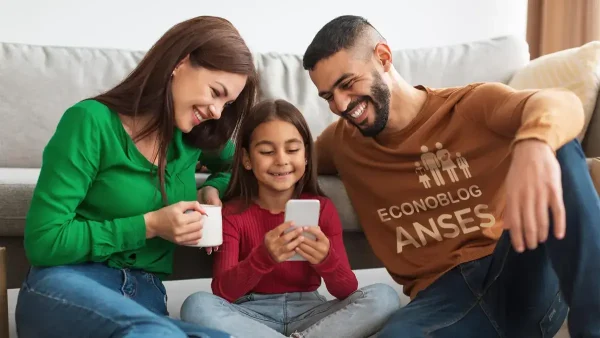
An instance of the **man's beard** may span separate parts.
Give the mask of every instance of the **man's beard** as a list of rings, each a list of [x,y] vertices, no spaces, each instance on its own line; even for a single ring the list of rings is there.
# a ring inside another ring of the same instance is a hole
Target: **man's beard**
[[[345,112],[341,114],[351,123],[356,126],[363,136],[368,137],[376,137],[385,127],[389,118],[390,96],[390,92],[389,90],[378,73],[373,72],[374,81],[371,87],[371,91],[370,96],[364,96],[350,103]],[[352,118],[347,114],[357,106],[366,101],[367,101],[369,105],[372,105],[374,110],[374,120],[370,126],[368,120],[364,121],[362,125],[356,124]]]

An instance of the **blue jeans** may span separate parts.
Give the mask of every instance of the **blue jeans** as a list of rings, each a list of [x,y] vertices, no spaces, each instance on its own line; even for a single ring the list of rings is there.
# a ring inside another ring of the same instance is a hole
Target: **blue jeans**
[[[459,265],[421,292],[404,308],[395,313],[386,324],[379,337],[528,337],[553,337],[562,325],[569,312],[568,324],[571,337],[600,337],[600,201],[593,185],[579,142],[574,141],[567,144],[556,153],[561,168],[567,227],[565,239],[557,240],[553,235],[551,225],[548,240],[536,249],[519,254],[513,250],[508,231],[503,234],[493,254],[478,260]]]
[[[79,337],[120,337],[137,338],[170,337],[227,338],[232,337],[227,334],[169,318],[166,305],[166,291],[164,285],[155,275],[138,270],[114,269],[100,263],[87,263],[87,264],[41,268],[31,268],[18,296],[15,318],[19,338],[46,337],[50,338]]]
[[[374,284],[358,290],[345,299],[328,301],[317,292],[306,292],[279,294],[250,294],[231,303],[210,293],[198,292],[187,298],[182,306],[181,319],[214,329],[225,331],[238,337],[255,338],[306,337],[340,337],[349,338],[356,337],[365,338],[377,332],[389,316],[400,307],[399,295],[390,287],[384,284]]]

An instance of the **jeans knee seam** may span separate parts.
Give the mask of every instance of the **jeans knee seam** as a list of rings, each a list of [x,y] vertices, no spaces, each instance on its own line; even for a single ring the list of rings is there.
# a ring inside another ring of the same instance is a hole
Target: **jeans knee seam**
[[[478,304],[478,300],[477,300],[473,302],[473,303],[469,308],[457,317],[442,323],[430,327],[426,329],[426,334],[430,334],[434,332],[443,328],[445,328],[456,323],[462,319],[474,309]]]
[[[473,289],[469,283],[465,275],[461,271],[461,275],[465,283],[471,292],[476,298],[474,305],[465,313],[465,315],[472,310],[475,306],[479,305],[482,310],[499,336],[504,337],[500,330],[496,322],[491,317],[491,316],[481,304],[486,302],[484,302],[483,298],[487,293],[493,284],[497,281],[501,274],[504,268],[507,259],[510,252],[510,248],[504,252],[502,261],[502,265],[498,272],[483,290],[481,291],[481,295],[477,294]]]
[[[335,313],[344,309],[351,305],[357,300],[365,297],[365,293],[364,291],[359,289],[352,294],[361,292],[361,296],[357,298],[357,299],[350,302],[341,308],[325,317],[321,318],[320,320],[316,322],[304,331],[305,332],[309,331],[310,329],[320,323],[324,320],[331,315],[335,314]],[[319,314],[327,311],[327,309],[323,310],[315,314]],[[289,323],[293,323],[299,321],[301,320],[294,320],[296,321],[292,321]]]
[[[58,302],[62,303],[87,311],[96,315],[115,324],[120,324],[111,318],[107,317],[100,313],[94,310],[78,304],[68,301],[64,299],[46,294],[38,291],[30,287],[27,292],[33,293],[39,296]],[[124,323],[129,326],[132,324],[129,320]]]
[[[254,316],[243,311],[238,310],[235,306],[232,306],[235,304],[230,303],[225,300],[220,300],[221,306],[230,308],[231,310],[244,316],[250,318],[254,320],[266,321],[278,324],[278,322],[277,321],[266,318],[261,318],[257,316]]]
[[[499,336],[500,337],[504,337],[504,335],[496,321],[492,318],[491,314],[486,310],[486,307],[482,306],[486,303],[483,299],[479,299],[478,302],[479,306],[486,316],[494,329]]]

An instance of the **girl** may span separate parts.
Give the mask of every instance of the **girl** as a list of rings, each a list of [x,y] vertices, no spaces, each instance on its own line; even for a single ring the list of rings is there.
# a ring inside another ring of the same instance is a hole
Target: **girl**
[[[215,257],[212,290],[214,295],[201,292],[191,295],[182,306],[181,315],[183,320],[224,331],[236,336],[264,338],[289,336],[296,337],[366,337],[376,332],[390,314],[399,308],[399,297],[391,287],[383,284],[373,285],[357,290],[357,280],[349,264],[342,237],[342,229],[337,212],[332,202],[319,189],[313,157],[313,142],[308,126],[301,113],[291,104],[282,100],[268,100],[256,105],[243,122],[238,136],[231,183],[224,199],[223,222],[224,241],[221,252]],[[318,199],[322,205],[318,227],[309,227],[285,233],[293,225],[283,222],[286,202],[291,199]],[[316,291],[321,284],[321,277],[336,300],[328,301]],[[296,254],[304,257],[305,261],[286,261]],[[301,235],[302,231],[312,232],[316,240]]]
[[[100,95],[75,104],[65,112],[44,151],[43,164],[27,218],[24,246],[32,267],[20,291],[16,309],[16,325],[20,337],[224,337],[229,335],[167,318],[165,286],[160,281],[172,272],[174,246],[197,243],[201,236],[201,208],[198,202],[194,174],[199,158],[211,168],[222,167],[219,160],[232,156],[232,147],[226,143],[252,104],[256,91],[256,76],[252,55],[236,29],[226,20],[215,17],[198,17],[176,25],[160,38],[130,75],[115,87]],[[217,201],[228,184],[229,176],[223,173],[214,173],[197,194],[207,200]],[[190,209],[197,212],[183,214]]]

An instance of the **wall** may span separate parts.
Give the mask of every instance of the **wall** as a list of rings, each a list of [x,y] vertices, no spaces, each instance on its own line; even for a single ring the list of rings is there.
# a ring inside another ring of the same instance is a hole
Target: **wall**
[[[319,28],[334,17],[344,14],[356,14],[364,16],[372,22],[388,40],[393,49],[412,48],[444,44],[451,44],[510,34],[525,35],[527,0],[413,0],[377,1],[353,0],[234,0],[226,1],[176,0],[165,1],[121,0],[0,0],[0,41],[53,45],[106,47],[145,50],[166,30],[179,21],[198,15],[212,15],[225,17],[234,23],[254,51],[266,52],[271,51],[302,54]]]

